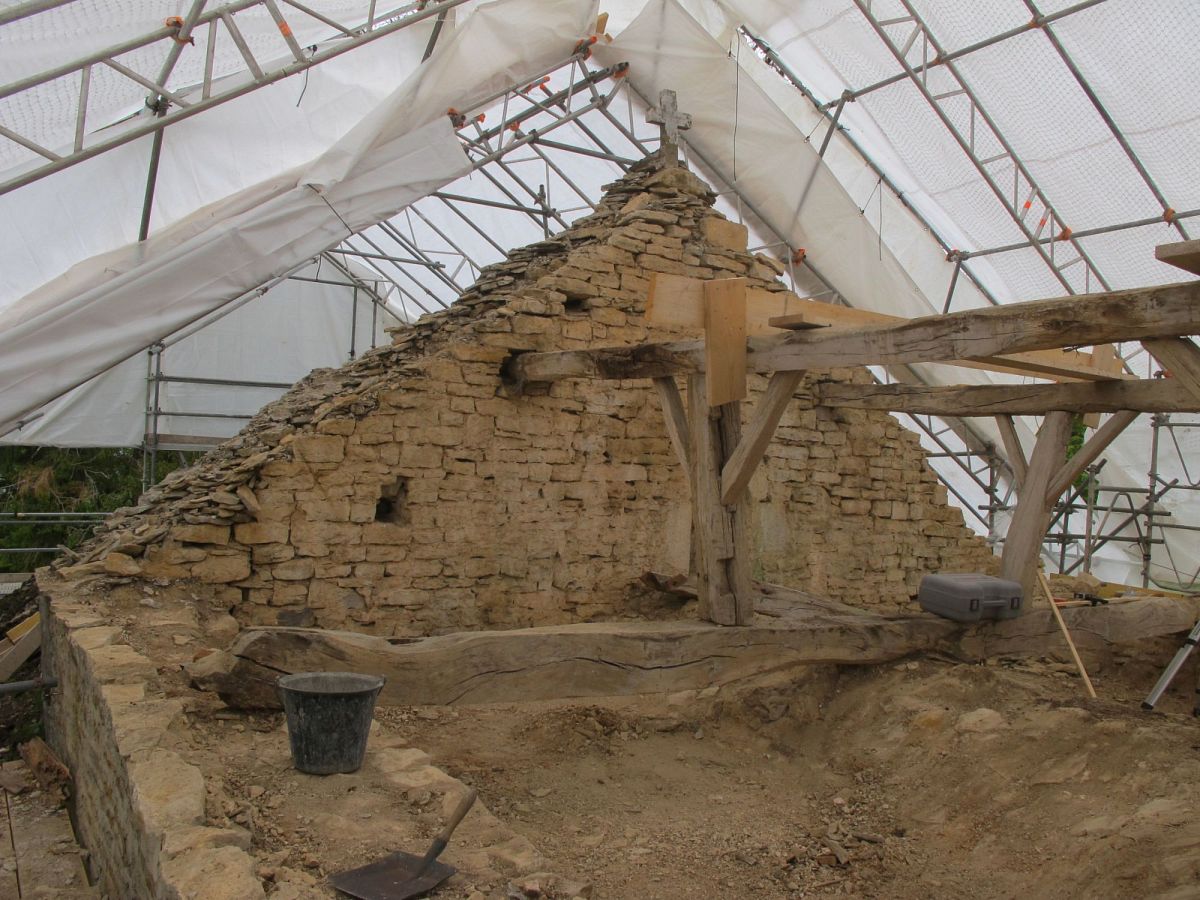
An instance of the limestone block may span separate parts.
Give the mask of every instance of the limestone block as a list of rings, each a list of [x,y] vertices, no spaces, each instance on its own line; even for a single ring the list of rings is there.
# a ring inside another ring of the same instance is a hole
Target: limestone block
[[[404,468],[440,468],[442,459],[442,452],[441,447],[416,444],[407,444],[400,450],[399,465]]]
[[[190,524],[182,524],[172,527],[170,534],[173,539],[181,542],[216,545],[222,546],[228,543],[230,534],[229,526],[225,525]]]
[[[234,526],[234,539],[243,544],[251,545],[270,544],[282,544],[288,540],[289,528],[287,522],[275,521],[241,523]]]
[[[113,550],[103,560],[105,572],[120,576],[135,576],[141,573],[141,567],[137,560],[126,554]]]
[[[261,883],[254,873],[254,858],[239,848],[231,845],[212,849],[202,849],[180,854],[163,864],[163,876],[174,888],[182,900],[257,900],[266,896]]]
[[[190,570],[192,577],[209,584],[222,584],[238,581],[249,577],[251,570],[250,562],[248,556],[244,554],[210,554],[206,559],[192,565]]]
[[[316,434],[299,436],[292,445],[297,459],[310,463],[338,463],[345,457],[345,438],[338,435]]]
[[[235,492],[236,496],[240,499],[245,509],[256,517],[261,511],[261,506],[255,493],[248,485],[243,484],[237,486]]]
[[[133,783],[135,803],[149,827],[165,832],[177,827],[203,825],[205,816],[205,792],[200,769],[187,763],[176,753],[164,750],[154,750],[129,763],[130,778]]]
[[[254,545],[252,549],[252,559],[255,566],[284,561],[293,558],[296,553],[296,549],[289,545],[281,543]]]
[[[314,564],[311,558],[294,558],[294,559],[279,563],[271,567],[271,574],[275,579],[285,581],[297,581],[306,580],[314,576]]]
[[[103,684],[115,682],[143,682],[154,677],[157,670],[151,661],[128,645],[115,643],[98,647],[88,651],[88,657],[97,678]]]

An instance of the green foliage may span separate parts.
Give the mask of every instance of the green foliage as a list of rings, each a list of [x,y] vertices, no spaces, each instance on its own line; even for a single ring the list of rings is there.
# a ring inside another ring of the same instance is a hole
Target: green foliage
[[[1083,415],[1077,413],[1072,417],[1071,430],[1066,449],[1066,460],[1070,459],[1079,452],[1086,440],[1086,428]],[[1074,483],[1085,498],[1091,488],[1092,476],[1085,470],[1077,476]]]
[[[140,449],[120,448],[82,449],[0,446],[0,514],[0,543],[4,548],[75,546],[90,536],[95,523],[71,524],[14,522],[10,513],[99,513],[134,504],[141,491],[142,453]],[[29,571],[49,562],[53,554],[20,554],[0,553],[0,573]],[[175,460],[160,457],[158,471],[160,477],[179,465]]]

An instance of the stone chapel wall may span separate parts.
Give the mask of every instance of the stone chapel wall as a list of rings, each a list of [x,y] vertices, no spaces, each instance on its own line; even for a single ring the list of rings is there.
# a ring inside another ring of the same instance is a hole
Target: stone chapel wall
[[[224,599],[243,623],[314,625],[404,635],[609,618],[627,614],[636,578],[645,571],[685,572],[688,558],[687,482],[666,435],[656,396],[647,382],[564,381],[512,399],[503,390],[499,370],[510,353],[620,345],[680,336],[646,325],[642,314],[652,271],[704,278],[746,276],[753,286],[782,291],[776,262],[745,251],[746,229],[716,215],[708,188],[683,169],[656,170],[644,163],[610,188],[595,213],[560,235],[523,249],[486,271],[455,305],[397,333],[395,342],[336,370],[318,370],[261,413],[244,432],[193,468],[170,477],[134,508],[114,517],[74,569],[135,577],[198,580]],[[901,608],[926,572],[985,570],[994,564],[985,543],[968,531],[931,470],[916,438],[885,413],[814,408],[806,388],[813,378],[868,379],[864,370],[812,373],[786,414],[751,488],[758,576],[864,607]]]

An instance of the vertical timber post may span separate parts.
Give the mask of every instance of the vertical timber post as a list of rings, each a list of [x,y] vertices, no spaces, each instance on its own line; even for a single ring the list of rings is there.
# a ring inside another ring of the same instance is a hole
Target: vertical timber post
[[[724,625],[748,625],[753,612],[749,572],[748,533],[743,504],[738,503],[728,507],[721,503],[721,470],[737,445],[740,434],[740,402],[730,402],[714,408],[708,404],[706,376],[700,374],[689,376],[687,386],[689,413],[689,460],[691,469],[693,546],[696,559],[696,578],[700,617]]]
[[[1047,414],[1044,418],[1019,491],[1016,509],[1008,528],[1001,559],[1001,577],[1021,583],[1024,600],[1029,603],[1035,595],[1040,549],[1050,522],[1051,511],[1056,498],[1047,496],[1051,482],[1065,461],[1066,449],[1071,427],[1071,413],[1056,411]]]

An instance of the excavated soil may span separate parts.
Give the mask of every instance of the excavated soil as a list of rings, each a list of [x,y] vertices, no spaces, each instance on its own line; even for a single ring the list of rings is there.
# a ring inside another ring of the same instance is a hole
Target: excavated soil
[[[1059,663],[1003,661],[985,667],[927,657],[882,667],[814,668],[803,677],[754,687],[597,703],[547,703],[459,708],[380,708],[366,766],[355,776],[306,777],[290,769],[282,715],[252,716],[216,711],[194,720],[192,747],[211,785],[210,817],[228,817],[251,830],[260,873],[275,900],[333,896],[323,876],[382,856],[397,847],[420,853],[444,819],[450,782],[408,786],[386,776],[404,747],[427,751],[433,765],[477,789],[484,805],[468,816],[444,858],[461,869],[438,896],[470,898],[571,897],[660,900],[800,897],[973,898],[1200,898],[1200,722],[1187,715],[1195,673],[1190,665],[1155,714],[1137,708],[1157,667],[1140,663],[1098,679],[1101,701],[1087,701],[1078,682]]]

